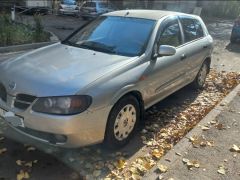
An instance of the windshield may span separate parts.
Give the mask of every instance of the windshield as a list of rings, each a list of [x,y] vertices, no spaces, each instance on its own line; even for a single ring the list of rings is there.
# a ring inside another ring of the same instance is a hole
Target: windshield
[[[145,50],[148,40],[151,34],[153,28],[155,24],[155,20],[142,19],[138,18],[118,17],[105,16],[101,16],[101,17],[93,21],[89,24],[81,29],[69,38],[63,42],[72,46],[89,49],[102,52],[116,54],[126,56],[138,56],[142,54]]]
[[[62,0],[61,3],[67,5],[76,5],[76,0]]]

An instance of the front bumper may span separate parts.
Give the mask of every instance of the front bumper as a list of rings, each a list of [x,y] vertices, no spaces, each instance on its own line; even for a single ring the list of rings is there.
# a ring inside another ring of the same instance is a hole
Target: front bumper
[[[109,112],[111,108],[109,107],[104,108],[93,111],[86,111],[78,115],[68,116],[62,116],[50,115],[39,113],[33,112],[30,108],[23,112],[18,112],[13,109],[7,108],[0,99],[0,108],[12,113],[9,114],[12,116],[6,115],[3,118],[12,128],[20,133],[25,136],[27,136],[35,140],[50,144],[56,146],[73,148],[74,147],[80,147],[100,143],[104,140],[105,130],[106,125]],[[19,122],[23,121],[24,126]],[[17,123],[12,123],[16,121]]]

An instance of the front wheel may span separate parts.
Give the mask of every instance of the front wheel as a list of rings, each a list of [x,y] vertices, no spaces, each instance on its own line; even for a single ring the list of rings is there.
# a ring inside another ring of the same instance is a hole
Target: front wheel
[[[192,87],[196,89],[202,89],[204,86],[207,75],[210,69],[210,68],[207,63],[206,60],[202,65],[195,79],[192,84]]]
[[[138,124],[140,119],[140,112],[139,103],[137,99],[133,96],[132,95],[128,95],[119,100],[115,105],[111,111],[109,115],[105,136],[104,142],[107,147],[111,149],[116,149],[122,147],[127,144],[136,130]]]

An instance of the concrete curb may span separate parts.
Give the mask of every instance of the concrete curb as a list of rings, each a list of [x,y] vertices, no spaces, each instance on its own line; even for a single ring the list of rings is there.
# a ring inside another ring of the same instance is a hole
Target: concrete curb
[[[190,141],[189,143],[189,137],[194,136],[192,135],[199,136],[202,134],[202,130],[200,126],[202,126],[213,120],[215,120],[218,115],[225,109],[226,109],[226,105],[230,104],[240,91],[240,84],[232,90],[221,102],[204,117],[188,134],[179,142],[164,156],[160,159],[157,164],[160,164],[165,165],[169,167],[176,161],[180,158],[176,154],[176,152],[182,154],[183,154],[188,151],[188,149],[192,148],[192,145]],[[159,174],[156,173],[157,169],[158,169],[156,164],[142,179],[146,180],[153,179],[158,179]],[[168,161],[165,160],[167,159]]]
[[[0,47],[0,53],[4,53],[13,52],[22,51],[30,49],[35,49],[45,46],[53,44],[59,42],[57,41],[50,41],[52,42],[47,42],[35,43],[29,44],[17,45],[4,47]]]

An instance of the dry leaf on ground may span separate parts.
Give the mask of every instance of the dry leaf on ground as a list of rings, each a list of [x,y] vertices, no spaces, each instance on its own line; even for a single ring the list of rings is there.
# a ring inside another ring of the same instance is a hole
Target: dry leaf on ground
[[[30,177],[29,173],[22,170],[20,170],[20,171],[17,175],[17,180],[29,179]]]
[[[189,170],[190,169],[194,167],[197,168],[201,167],[200,166],[200,165],[198,161],[196,160],[191,160],[184,158],[182,160],[184,164],[186,164]]]
[[[233,145],[230,149],[231,152],[236,152],[240,153],[240,147],[236,146],[238,145],[233,144]]]
[[[208,126],[201,126],[201,129],[204,131],[206,131],[210,129]]]
[[[168,167],[164,165],[160,164],[157,165],[159,171],[161,172],[159,173],[164,173],[168,171]]]
[[[7,150],[7,148],[4,148],[0,149],[0,155],[6,152]]]
[[[34,147],[28,147],[27,150],[27,151],[31,152],[29,151],[35,151],[37,149]]]
[[[225,175],[226,174],[225,167],[223,165],[219,165],[219,167],[217,171],[219,174]]]

